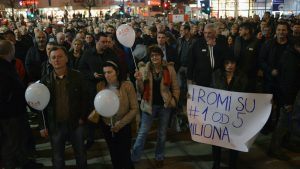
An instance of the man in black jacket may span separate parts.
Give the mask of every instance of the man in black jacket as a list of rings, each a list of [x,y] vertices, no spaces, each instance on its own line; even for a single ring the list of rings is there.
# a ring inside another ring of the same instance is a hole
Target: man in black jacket
[[[26,112],[25,87],[19,77],[12,62],[14,58],[15,52],[14,47],[10,41],[0,40],[0,153],[1,151],[0,157],[3,168],[12,169],[25,164],[26,163],[25,154],[22,150],[22,133],[23,132],[22,127],[25,122],[23,121]]]
[[[300,90],[300,81],[299,77],[300,71],[300,39],[298,38],[293,46],[294,47],[290,47],[285,51],[280,59],[281,61],[279,67],[278,82],[279,80],[279,96],[282,101],[282,105],[280,108],[280,113],[277,125],[272,135],[272,137],[269,152],[268,152],[270,156],[283,160],[289,160],[289,157],[283,153],[281,146],[288,147],[288,140],[283,138],[289,138],[290,130],[292,123],[291,119],[299,119],[299,112],[294,111],[293,109],[297,94]],[[298,124],[300,121],[294,121]]]
[[[44,32],[40,31],[36,34],[35,33],[35,38],[36,44],[28,50],[26,57],[25,64],[26,71],[28,76],[28,81],[30,82],[34,82],[38,80],[40,80],[41,76],[42,67],[42,63],[46,61],[48,59],[46,51],[46,35]]]
[[[216,28],[214,24],[210,23],[206,25],[205,24],[204,33],[205,41],[201,40],[197,41],[193,46],[190,52],[188,65],[189,65],[187,73],[188,84],[194,84],[203,86],[208,87],[210,86],[212,77],[212,73],[221,66],[222,58],[223,54],[226,52],[226,48],[222,45],[218,44],[216,37]]]
[[[234,46],[234,55],[239,65],[240,70],[244,72],[247,76],[250,83],[248,85],[248,91],[253,92],[257,91],[256,90],[257,78],[258,70],[259,64],[258,66],[259,48],[259,42],[254,36],[253,31],[254,31],[252,26],[251,23],[245,22],[240,25],[239,36],[237,37],[236,38]]]
[[[99,33],[96,37],[97,42],[95,47],[85,51],[79,64],[79,69],[82,73],[87,84],[88,92],[88,111],[91,111],[90,112],[94,109],[93,100],[97,93],[96,88],[96,84],[99,82],[104,80],[103,68],[103,64],[108,60],[112,60],[116,62],[117,63],[119,63],[119,59],[114,52],[110,49],[108,49],[107,39],[107,35],[103,33]],[[91,125],[89,128],[88,134],[87,147],[88,149],[93,143],[93,136],[94,128],[91,123]]]
[[[158,46],[162,49],[164,56],[163,55],[163,60],[166,60],[167,62],[171,62],[175,63],[175,61],[177,57],[177,51],[166,43],[166,33],[164,32],[158,32],[157,37],[157,42]]]
[[[50,92],[50,101],[46,109],[45,116],[47,129],[41,129],[41,137],[47,137],[49,133],[53,156],[53,165],[55,169],[61,169],[65,168],[64,152],[66,140],[71,142],[76,158],[77,169],[87,169],[87,156],[84,144],[84,123],[88,114],[87,109],[86,87],[82,76],[80,72],[74,70],[68,69],[67,64],[68,60],[67,53],[63,47],[53,47],[50,52],[49,62],[53,67],[53,72],[42,78],[41,82],[47,86]]]
[[[104,80],[103,68],[102,67],[106,60],[112,60],[118,63],[119,63],[119,60],[115,53],[110,49],[108,48],[107,39],[107,35],[103,33],[101,33],[96,36],[97,41],[96,46],[96,47],[89,50],[85,51],[79,64],[79,69],[82,73],[87,83],[89,91],[88,91],[91,98],[93,100],[96,94],[96,84],[101,81]],[[90,110],[94,109],[93,108],[93,104],[92,107]]]
[[[273,107],[270,118],[269,119],[265,127],[267,130],[272,129],[272,125],[273,127],[272,121],[273,121],[277,122],[279,117],[280,111],[280,107],[282,107],[282,98],[279,97],[279,90],[278,75],[279,71],[278,70],[279,68],[283,52],[286,50],[290,43],[289,39],[288,38],[288,31],[289,25],[285,22],[278,22],[276,28],[276,37],[265,42],[262,46],[260,51],[259,62],[260,68],[263,72],[263,83],[264,92],[273,94]]]

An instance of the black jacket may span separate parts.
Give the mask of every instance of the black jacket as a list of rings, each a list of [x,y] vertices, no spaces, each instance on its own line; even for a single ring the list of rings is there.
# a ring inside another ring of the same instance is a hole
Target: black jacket
[[[66,77],[67,79],[67,90],[69,98],[69,109],[71,116],[69,120],[70,127],[71,126],[74,130],[79,124],[79,119],[85,120],[87,118],[89,111],[88,113],[87,104],[87,95],[85,82],[81,73],[77,71],[69,69]],[[50,132],[56,131],[57,127],[56,117],[55,115],[60,112],[56,112],[55,89],[55,81],[53,73],[51,73],[41,78],[41,83],[42,83],[46,85],[50,92],[50,99],[49,103],[46,108],[46,111],[44,111],[46,120],[46,124],[49,131]]]
[[[89,110],[91,110],[94,108],[92,104],[95,96],[97,92],[96,89],[96,84],[99,82],[104,80],[103,68],[103,64],[108,60],[112,60],[116,63],[119,63],[119,59],[114,52],[110,49],[104,50],[106,51],[102,54],[98,54],[95,48],[88,50],[84,52],[80,60],[79,65],[79,70],[83,75],[87,85],[89,97]],[[103,75],[103,78],[97,79],[94,76],[95,71],[96,72]]]
[[[79,58],[75,57],[73,53],[75,51],[71,50],[68,54],[69,59],[68,61],[68,65],[69,65],[71,69],[79,70],[79,65],[81,58],[82,60],[83,51],[80,51],[80,56]]]
[[[25,65],[26,70],[28,77],[29,82],[34,82],[38,80],[40,80],[42,72],[42,63],[44,63],[48,58],[45,51],[43,56],[41,56],[38,48],[36,44],[35,46],[31,47],[28,51],[26,56]]]
[[[189,66],[187,65],[182,65],[181,60],[182,60],[181,56],[184,40],[185,42],[185,39],[181,37],[181,38],[178,39],[177,44],[177,54],[178,54],[176,59],[175,62],[175,69],[177,72],[181,65],[182,66]],[[202,39],[200,39],[196,40],[191,37],[187,43],[188,43],[188,51],[191,51],[194,43],[200,41],[202,42]],[[188,60],[189,60],[189,58],[185,58]],[[188,57],[190,57],[189,55],[188,53]],[[205,41],[204,39],[203,41]]]
[[[288,48],[283,54],[281,59],[281,64],[279,68],[279,83],[280,89],[282,96],[281,95],[282,100],[285,105],[291,105],[294,103],[297,93],[300,89],[300,53],[296,51],[296,50],[292,48]]]
[[[276,37],[265,42],[262,46],[260,51],[259,60],[259,64],[264,73],[264,80],[267,82],[274,82],[274,77],[272,77],[271,73],[273,69],[278,69],[278,67],[281,63],[280,62],[280,57],[289,45],[288,43],[285,45],[279,45],[276,41]],[[283,46],[283,50],[282,48]]]
[[[82,57],[79,63],[79,68],[80,72],[82,72],[85,78],[86,79],[96,85],[99,81],[99,79],[95,79],[94,74],[96,72],[100,74],[103,74],[103,66],[104,62],[108,60],[112,60],[116,62],[117,63],[119,63],[119,60],[115,53],[110,49],[106,49],[104,53],[102,54],[98,54],[96,50],[96,48],[94,48],[84,52]]]
[[[174,62],[175,64],[175,61],[178,56],[177,57],[177,53],[176,49],[172,48],[170,45],[166,45],[166,54],[167,62]]]
[[[219,69],[215,71],[212,76],[212,80],[211,87],[218,89],[220,89],[230,91],[242,92],[246,92],[249,90],[247,89],[248,83],[248,79],[246,75],[238,69],[236,70],[232,79],[230,83],[228,85],[227,81],[225,71],[224,69]]]
[[[0,119],[13,118],[19,117],[24,115],[26,112],[25,89],[25,87],[16,72],[14,65],[6,60],[0,59]]]
[[[214,60],[215,64],[214,68],[211,67],[211,63],[210,59],[208,46],[205,41],[197,41],[193,46],[190,52],[189,57],[187,77],[188,80],[192,80],[196,85],[206,86],[206,87],[210,86],[212,77],[212,72],[219,68],[220,68],[223,58],[224,52],[227,51],[225,46],[224,46],[217,44],[215,45],[213,50],[214,54]]]
[[[240,70],[244,72],[248,77],[249,78],[254,79],[256,78],[259,65],[258,63],[259,53],[259,41],[255,38],[253,38],[247,41],[247,42],[240,37],[237,37],[235,41],[234,48],[234,54],[238,62],[238,63]]]

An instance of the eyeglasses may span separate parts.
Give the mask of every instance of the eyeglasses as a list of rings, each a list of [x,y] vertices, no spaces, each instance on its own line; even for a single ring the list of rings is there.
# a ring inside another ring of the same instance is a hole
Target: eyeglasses
[[[156,57],[161,57],[161,54],[157,53],[154,53],[150,55],[151,58]]]

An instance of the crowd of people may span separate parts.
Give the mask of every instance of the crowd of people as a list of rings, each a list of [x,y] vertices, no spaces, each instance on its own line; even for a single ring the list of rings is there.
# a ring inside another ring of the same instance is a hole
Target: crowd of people
[[[282,147],[296,149],[290,145],[294,130],[300,130],[292,124],[299,123],[300,103],[300,18],[285,20],[273,16],[267,11],[262,18],[256,15],[248,18],[213,18],[190,22],[170,23],[157,19],[152,23],[138,18],[132,19],[85,21],[83,25],[72,20],[64,25],[44,25],[34,23],[20,24],[12,24],[0,34],[0,143],[1,149],[0,168],[11,169],[18,167],[25,168],[38,168],[42,166],[34,162],[35,142],[28,121],[28,110],[25,99],[25,90],[27,86],[38,81],[46,85],[50,92],[50,102],[44,111],[46,128],[41,117],[40,132],[41,136],[49,139],[51,144],[53,169],[65,169],[64,153],[66,142],[70,143],[74,149],[77,168],[82,169],[88,168],[86,152],[94,142],[95,128],[100,128],[107,143],[114,169],[134,169],[134,163],[140,160],[148,134],[154,119],[158,119],[157,136],[157,144],[155,150],[155,163],[158,168],[163,167],[165,156],[165,143],[167,139],[167,131],[172,114],[176,109],[186,115],[187,85],[192,84],[232,91],[256,93],[273,93],[271,116],[260,133],[272,135],[268,155],[281,160],[289,160],[289,156],[283,154]],[[95,123],[88,120],[90,113],[95,111],[93,103],[96,93],[104,89],[111,89],[120,99],[120,109],[111,119],[100,117]],[[134,30],[136,35],[134,44],[131,49],[122,45],[117,39],[116,30],[120,24],[129,24]],[[221,147],[212,146],[213,169],[220,169],[221,155]],[[230,150],[229,169],[237,169],[238,151]],[[137,132],[133,145],[131,128],[136,120]]]

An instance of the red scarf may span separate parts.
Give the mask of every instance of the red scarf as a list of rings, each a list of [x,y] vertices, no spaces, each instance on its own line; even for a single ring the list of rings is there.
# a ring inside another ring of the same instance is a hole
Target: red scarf
[[[167,67],[166,67],[164,68],[163,69],[163,75],[162,73],[163,84],[166,86],[170,86],[171,84],[171,80],[170,73]],[[150,87],[149,80],[145,80],[144,83],[144,88],[143,99],[147,101],[151,100],[150,99]]]

